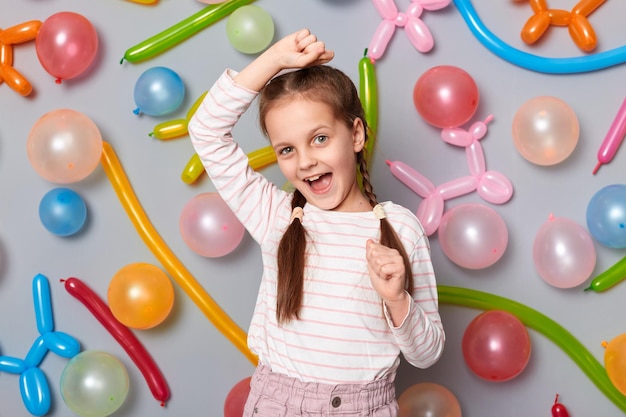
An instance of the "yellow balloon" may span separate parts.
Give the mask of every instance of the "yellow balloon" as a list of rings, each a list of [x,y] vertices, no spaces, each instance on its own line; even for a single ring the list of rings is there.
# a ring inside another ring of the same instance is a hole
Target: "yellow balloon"
[[[605,367],[609,378],[617,390],[626,396],[626,333],[624,333],[611,340],[606,346],[604,358]]]
[[[163,322],[171,311],[174,301],[174,291],[172,283],[164,271],[158,267],[147,263],[133,263],[122,268],[114,275],[109,284],[108,291],[108,303],[111,310],[116,319],[126,326],[137,329],[146,329],[154,327]]]

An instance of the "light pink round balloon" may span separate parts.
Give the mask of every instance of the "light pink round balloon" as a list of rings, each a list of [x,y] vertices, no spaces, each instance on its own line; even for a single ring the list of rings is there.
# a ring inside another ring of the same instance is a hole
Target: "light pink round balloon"
[[[42,177],[51,182],[61,184],[67,184],[82,180],[95,170],[99,163],[102,155],[103,143],[100,131],[93,121],[85,115],[77,111],[69,109],[58,109],[45,114],[33,125],[27,139],[27,154],[32,166]]]
[[[184,241],[190,249],[202,256],[209,257],[219,257],[229,254],[239,245],[243,238],[245,229],[231,210],[217,193],[203,193],[192,198],[184,207],[181,214],[179,224],[180,232]]]
[[[479,315],[467,326],[462,341],[462,348],[464,359],[467,365],[477,376],[492,382],[502,382],[510,380],[519,375],[525,368],[529,361],[531,353],[531,346],[530,337],[524,324],[515,316],[509,312],[498,310],[490,310]]]
[[[512,125],[512,133],[514,144],[520,154],[529,161],[537,165],[548,166],[557,164],[569,157],[576,147],[579,139],[579,125],[577,116],[571,107],[559,98],[548,96],[540,96],[531,99],[524,103],[515,114]]]
[[[461,408],[459,402],[452,392],[445,387],[435,383],[424,382],[413,385],[406,389],[398,398],[398,404],[399,410],[398,417],[462,417]]]
[[[59,80],[74,78],[84,72],[94,60],[98,49],[98,35],[92,23],[82,15],[68,11],[54,14],[46,19],[42,24],[37,35],[35,45],[38,58],[45,70]]]
[[[592,274],[596,264],[596,250],[591,236],[585,228],[573,221],[565,218],[551,216],[540,228],[535,237],[533,245],[533,259],[536,270],[542,279],[552,286],[559,288],[570,288],[578,286],[587,280]]]
[[[501,216],[492,209],[484,205],[468,203],[454,207],[446,212],[442,217],[438,231],[438,235],[441,248],[444,253],[451,261],[460,266],[469,269],[481,269],[490,266],[499,260],[506,250],[508,239],[508,230]]]

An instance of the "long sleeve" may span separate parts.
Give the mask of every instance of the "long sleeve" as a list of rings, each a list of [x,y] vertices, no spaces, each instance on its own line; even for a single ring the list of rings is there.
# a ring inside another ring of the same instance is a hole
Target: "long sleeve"
[[[414,366],[421,368],[426,368],[434,364],[442,355],[445,343],[445,334],[438,310],[438,296],[433,268],[430,258],[430,250],[426,236],[424,235],[409,254],[413,270],[414,285],[413,296],[410,300],[407,316],[399,326],[394,327],[386,311],[385,315],[394,337],[405,359]]]
[[[189,121],[188,128],[192,143],[214,185],[224,200],[257,242],[261,242],[266,236],[277,215],[282,213],[275,208],[285,203],[288,194],[280,190],[263,176],[249,167],[247,156],[233,139],[231,133],[234,126],[253,101],[257,94],[238,85],[232,80],[233,70],[226,70],[210,89],[196,112]]]

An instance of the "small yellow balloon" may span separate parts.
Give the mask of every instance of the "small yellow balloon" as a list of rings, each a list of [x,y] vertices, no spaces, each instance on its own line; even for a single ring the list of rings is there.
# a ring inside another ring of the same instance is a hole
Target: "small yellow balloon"
[[[605,346],[604,361],[606,370],[609,378],[617,390],[626,396],[626,332],[614,338]]]
[[[146,263],[133,263],[122,268],[114,275],[109,284],[108,293],[108,303],[111,310],[116,319],[126,326],[137,329],[146,329],[154,327],[163,322],[172,310],[174,299],[174,292],[172,283],[164,271],[154,265]]]

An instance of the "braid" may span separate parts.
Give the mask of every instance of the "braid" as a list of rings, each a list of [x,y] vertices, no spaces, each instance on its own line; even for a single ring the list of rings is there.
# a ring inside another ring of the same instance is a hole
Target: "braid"
[[[277,257],[278,273],[276,314],[278,323],[284,323],[294,318],[298,318],[299,311],[302,304],[303,293],[304,273],[306,240],[304,227],[299,219],[295,219],[288,227],[280,241]],[[303,207],[306,203],[306,198],[297,190],[293,193],[292,204],[292,209],[296,207]]]
[[[413,280],[412,267],[405,249],[395,231],[386,218],[380,219],[380,243],[391,248],[398,250],[402,257],[405,268],[405,288],[412,296],[414,284]],[[367,168],[367,164],[363,152],[357,153],[357,163],[362,181],[362,189],[373,208],[378,203],[371,184]]]

